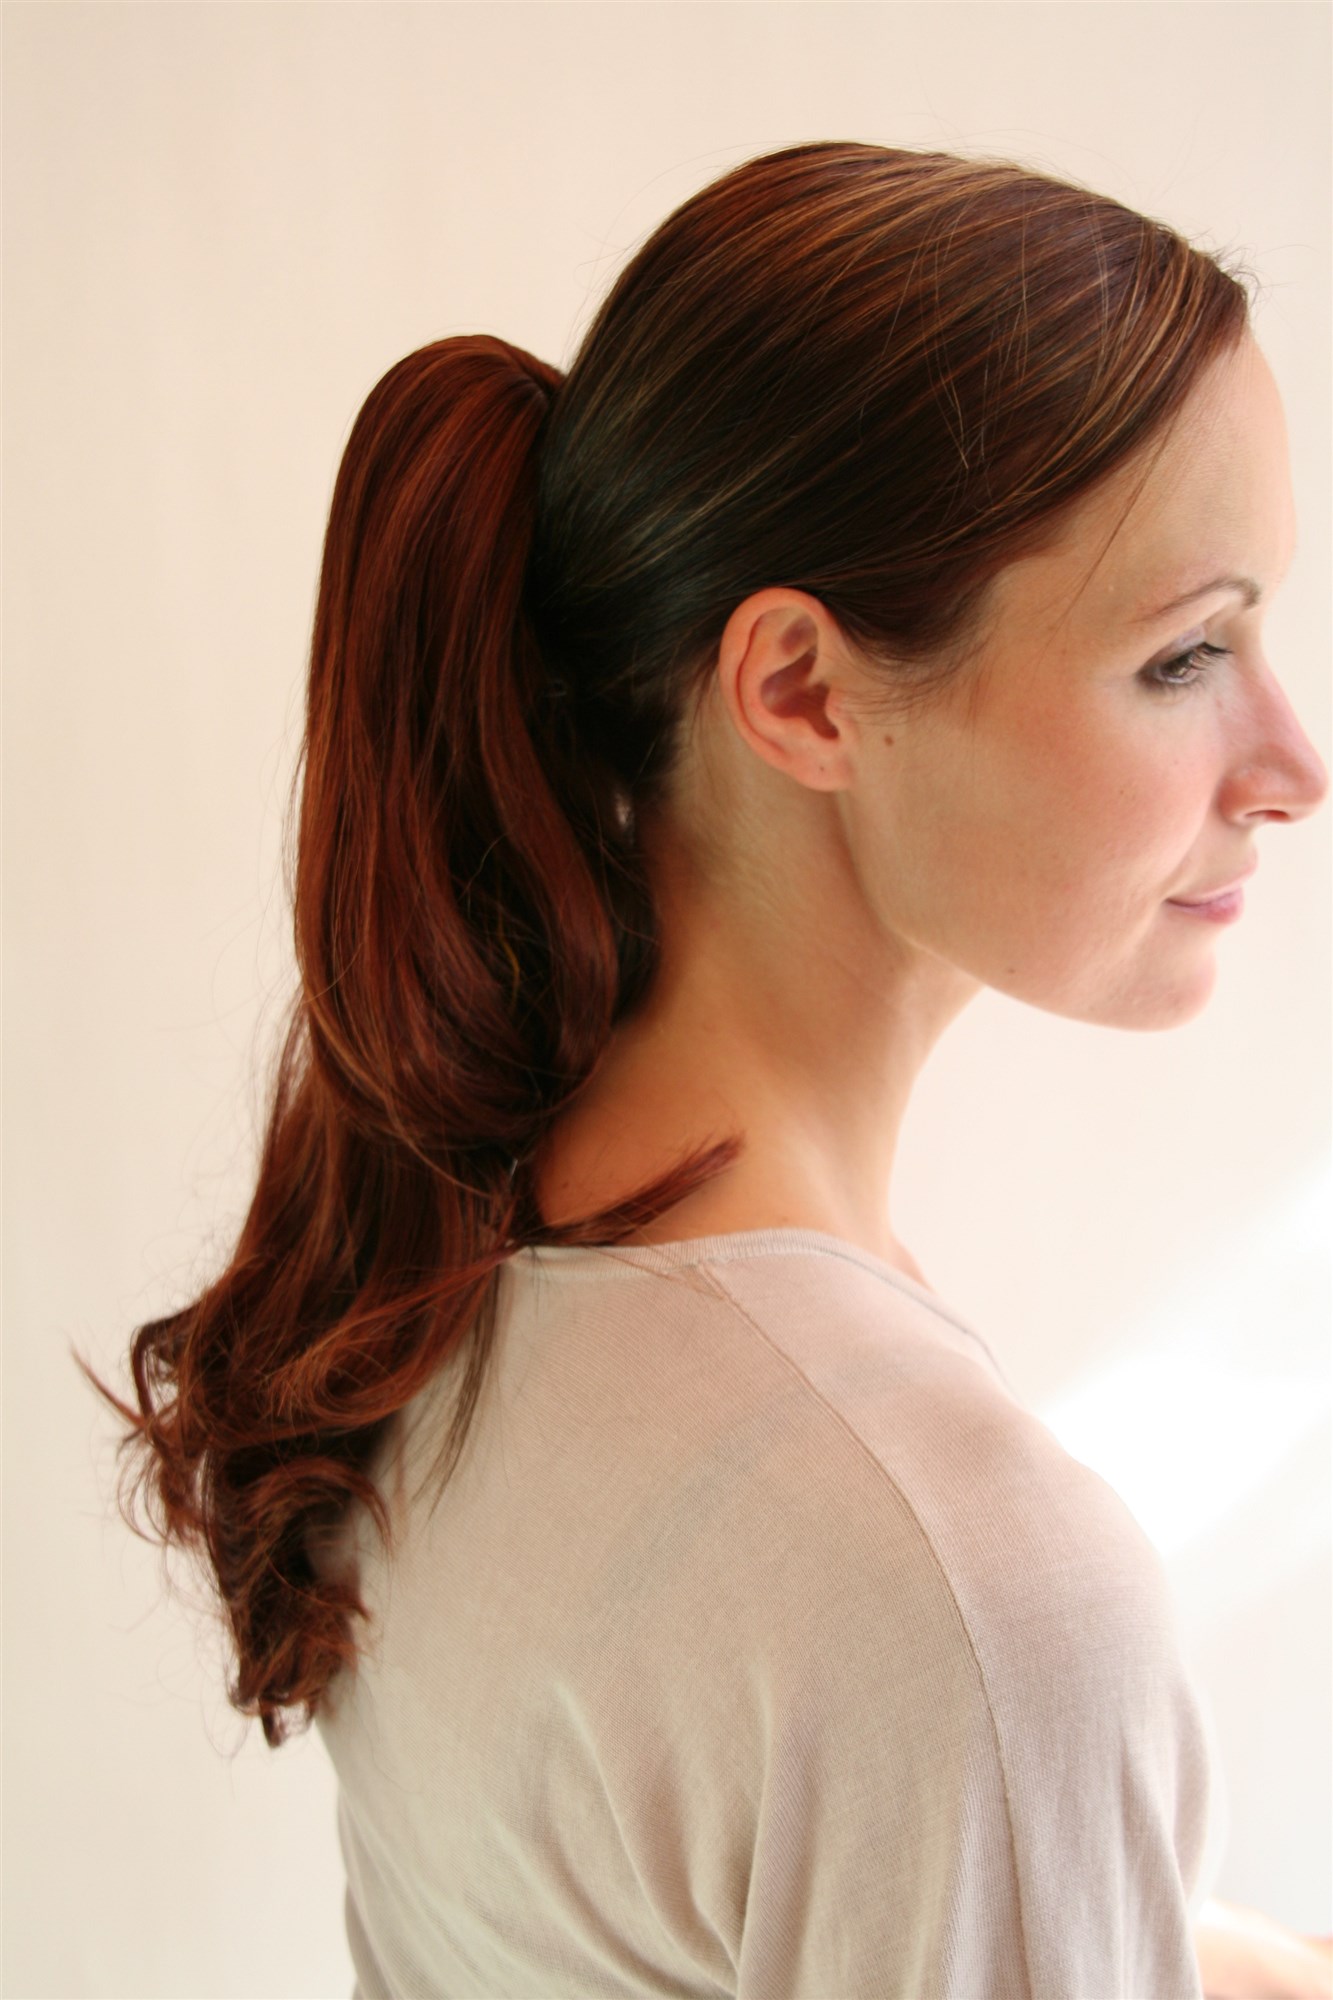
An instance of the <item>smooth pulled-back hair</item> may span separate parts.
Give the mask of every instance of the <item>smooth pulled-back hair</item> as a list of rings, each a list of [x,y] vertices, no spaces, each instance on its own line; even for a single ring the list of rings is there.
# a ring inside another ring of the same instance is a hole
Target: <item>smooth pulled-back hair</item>
[[[727,617],[749,593],[779,583],[814,594],[865,656],[889,704],[929,701],[959,670],[997,570],[1057,531],[1064,510],[1163,429],[1211,362],[1246,332],[1247,292],[1217,259],[1115,201],[1010,164],[849,143],[807,143],[751,160],[686,200],[632,256],[597,313],[568,373],[483,333],[433,341],[397,362],[371,390],[353,425],[332,495],[315,611],[295,818],[294,921],[299,980],[273,1078],[253,1200],[225,1270],[185,1308],[137,1328],[130,1351],[137,1410],[84,1370],[129,1426],[120,1443],[158,1535],[207,1559],[236,1654],[229,1699],[278,1745],[356,1655],[357,1580],[325,1573],[311,1553],[357,1499],[390,1546],[390,1521],[367,1470],[388,1423],[455,1351],[467,1363],[440,1466],[446,1479],[458,1459],[493,1338],[497,1268],[526,1243],[618,1243],[733,1162],[744,1135],[706,1144],[615,1206],[560,1230],[544,1226],[532,1190],[539,1146],[654,979],[658,932],[635,817],[664,800],[687,717],[708,684]]]

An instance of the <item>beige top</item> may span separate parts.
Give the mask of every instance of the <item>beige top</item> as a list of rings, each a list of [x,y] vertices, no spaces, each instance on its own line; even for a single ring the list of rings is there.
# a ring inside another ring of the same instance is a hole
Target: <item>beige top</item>
[[[440,1444],[459,1365],[452,1359],[392,1429],[376,1469],[402,1538],[387,1570],[355,1516],[362,1586],[377,1623],[355,1679],[341,1676],[318,1726],[336,1767],[356,2000],[551,2000],[565,1996],[729,1996],[763,2000],[1201,2000],[1188,1922],[1209,1889],[1209,1749],[1159,1557],[1117,1495],[1014,1398],[984,1341],[923,1285],[840,1238],[779,1227],[628,1250],[524,1249],[501,1270],[496,1345],[463,1456],[432,1515],[423,1479]]]

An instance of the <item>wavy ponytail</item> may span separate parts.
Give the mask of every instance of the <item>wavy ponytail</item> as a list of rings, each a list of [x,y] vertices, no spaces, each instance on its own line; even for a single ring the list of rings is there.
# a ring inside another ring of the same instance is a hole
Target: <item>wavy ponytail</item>
[[[138,1328],[130,1349],[138,1412],[77,1363],[132,1428],[122,1445],[138,1448],[134,1481],[160,1537],[207,1553],[239,1663],[228,1697],[277,1747],[291,1731],[283,1710],[301,1708],[306,1727],[330,1678],[356,1655],[351,1616],[366,1614],[353,1582],[317,1574],[310,1546],[358,1498],[389,1544],[390,1520],[366,1470],[385,1425],[465,1338],[472,1346],[441,1463],[446,1479],[465,1438],[493,1335],[496,1267],[524,1242],[618,1242],[722,1169],[739,1149],[735,1139],[695,1152],[627,1200],[564,1229],[545,1228],[533,1205],[528,1168],[550,1120],[591,1073],[618,1017],[651,977],[655,948],[652,906],[614,768],[570,740],[522,605],[538,447],[559,373],[516,346],[475,335],[438,341],[403,358],[374,387],[355,421],[334,488],[315,613],[303,747],[294,906],[300,986],[279,1059],[254,1195],[229,1267],[191,1306]]]
[[[1248,297],[1237,279],[1166,226],[1094,193],[1009,163],[815,141],[751,160],[696,193],[657,229],[614,282],[566,378],[528,353],[483,335],[438,341],[391,367],[358,413],[334,487],[313,629],[294,897],[300,988],[281,1054],[253,1201],[228,1268],[190,1307],[138,1329],[131,1348],[137,1412],[89,1376],[125,1419],[161,1535],[207,1552],[239,1657],[231,1701],[281,1743],[286,1708],[312,1718],[332,1674],[355,1659],[352,1618],[365,1612],[351,1581],[316,1575],[311,1542],[361,1499],[387,1544],[390,1523],[366,1471],[387,1422],[466,1340],[472,1347],[441,1465],[456,1463],[492,1340],[497,1267],[522,1244],[621,1242],[731,1164],[744,1136],[701,1147],[622,1202],[563,1230],[545,1228],[533,1195],[538,1147],[652,982],[660,949],[640,830],[665,801],[690,707],[708,687],[726,619],[750,592],[781,583],[823,600],[881,680],[886,704],[925,701],[960,669],[995,573],[1057,531],[1063,511],[1165,431],[1206,368],[1246,333]]]

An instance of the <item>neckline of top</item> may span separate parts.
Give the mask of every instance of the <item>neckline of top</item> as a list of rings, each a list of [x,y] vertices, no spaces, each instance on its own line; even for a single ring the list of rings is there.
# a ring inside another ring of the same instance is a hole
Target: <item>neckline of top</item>
[[[980,1334],[933,1290],[895,1266],[846,1239],[812,1228],[776,1226],[669,1241],[661,1244],[559,1245],[536,1244],[524,1246],[513,1255],[537,1260],[574,1275],[578,1266],[595,1261],[598,1270],[606,1271],[608,1261],[659,1272],[742,1256],[806,1250],[832,1255],[866,1269],[902,1291],[990,1351]]]

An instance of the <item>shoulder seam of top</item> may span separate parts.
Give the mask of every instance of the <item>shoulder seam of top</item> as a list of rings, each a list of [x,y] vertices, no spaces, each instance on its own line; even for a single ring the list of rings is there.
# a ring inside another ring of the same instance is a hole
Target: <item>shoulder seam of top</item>
[[[751,1331],[804,1386],[847,1436],[876,1473],[896,1493],[912,1519],[948,1594],[974,1661],[992,1731],[1010,1834],[1010,1849],[1023,1962],[1031,1996],[1031,1961],[1027,1944],[1011,1788],[999,1729],[980,1652],[951,1580],[920,1515],[903,1488],[850,1423],[793,1358],[759,1324],[711,1266],[713,1260],[704,1260],[699,1266]]]
[[[923,1286],[906,1292],[893,1281],[897,1275],[890,1270],[879,1270],[873,1264],[830,1243],[786,1246],[774,1245],[761,1254],[775,1255],[799,1253],[824,1255],[864,1271],[891,1290],[921,1305],[948,1325],[981,1348],[1002,1380],[1010,1386],[989,1346],[975,1330],[956,1317],[943,1301],[937,1302],[934,1296],[918,1296],[929,1291]]]

